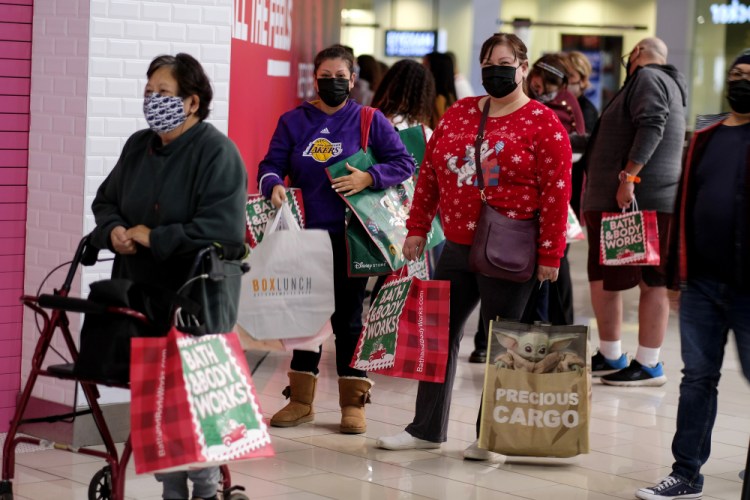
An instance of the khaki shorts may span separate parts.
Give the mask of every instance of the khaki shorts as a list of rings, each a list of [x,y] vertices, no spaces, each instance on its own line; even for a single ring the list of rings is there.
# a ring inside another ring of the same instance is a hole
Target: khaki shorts
[[[657,212],[657,222],[659,234],[660,262],[659,266],[607,266],[599,264],[600,254],[600,233],[602,212],[594,211],[588,211],[583,213],[587,231],[589,247],[587,269],[589,282],[598,281],[603,281],[603,289],[609,291],[620,291],[629,289],[638,285],[641,281],[651,287],[667,286],[666,274],[666,270],[669,235],[672,226],[673,214]]]

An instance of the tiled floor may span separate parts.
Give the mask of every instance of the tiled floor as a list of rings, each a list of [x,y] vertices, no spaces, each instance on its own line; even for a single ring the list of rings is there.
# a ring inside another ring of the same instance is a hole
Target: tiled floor
[[[472,348],[471,334],[476,320],[472,319],[467,326],[454,392],[448,441],[440,450],[391,452],[374,448],[375,438],[401,431],[412,417],[416,382],[374,375],[373,404],[367,407],[368,432],[362,436],[337,434],[339,416],[337,387],[330,348],[325,355],[316,397],[316,423],[288,429],[272,429],[276,457],[231,465],[233,480],[247,488],[248,497],[303,500],[323,498],[352,499],[434,498],[457,499],[581,499],[632,498],[636,488],[656,481],[668,473],[672,459],[670,447],[674,426],[681,366],[676,321],[673,316],[662,355],[669,382],[661,388],[617,388],[594,384],[591,422],[591,453],[567,460],[513,459],[499,456],[487,463],[462,461],[462,450],[474,440],[474,426],[483,376],[483,366],[465,362]],[[734,500],[740,498],[741,484],[737,473],[744,467],[750,431],[750,403],[748,387],[739,370],[733,341],[729,343],[720,390],[719,414],[713,438],[711,458],[704,468],[706,479],[704,498]],[[16,499],[51,500],[86,499],[89,480],[104,463],[88,457],[53,450],[19,453],[15,485]],[[254,376],[263,409],[268,417],[285,403],[280,393],[287,381],[288,355],[272,352],[261,365]],[[576,244],[571,253],[576,291],[577,321],[587,324],[591,315],[584,268],[585,244]],[[151,476],[135,476],[132,466],[126,489],[128,499],[160,499],[160,487]],[[632,353],[636,349],[634,295],[629,293],[623,346]]]

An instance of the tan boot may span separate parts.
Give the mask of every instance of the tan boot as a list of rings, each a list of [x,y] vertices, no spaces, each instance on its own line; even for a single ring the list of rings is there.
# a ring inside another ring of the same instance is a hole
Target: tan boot
[[[364,405],[370,402],[370,390],[374,383],[367,378],[353,377],[341,377],[339,380],[339,386],[340,404],[342,415],[340,427],[340,432],[346,434],[360,434],[366,432],[366,422]]]
[[[272,417],[270,422],[271,426],[278,427],[292,427],[304,423],[313,421],[314,417],[314,413],[312,405],[314,398],[317,380],[317,375],[310,372],[289,371],[288,375],[290,381],[290,385],[286,387],[282,393],[288,399],[290,399],[289,403]]]

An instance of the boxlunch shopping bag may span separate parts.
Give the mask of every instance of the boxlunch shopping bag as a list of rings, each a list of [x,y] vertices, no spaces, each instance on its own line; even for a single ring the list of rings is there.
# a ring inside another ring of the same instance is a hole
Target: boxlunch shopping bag
[[[253,248],[259,244],[263,237],[268,221],[273,219],[276,214],[276,210],[268,199],[261,194],[249,194],[246,206],[246,238],[249,245]],[[289,206],[300,228],[305,228],[305,221],[304,208],[301,189],[296,188],[288,188],[286,193]]]
[[[174,327],[166,337],[132,339],[131,386],[131,436],[137,474],[184,469],[190,467],[215,465],[232,461],[273,455],[270,437],[258,404],[249,369],[235,333],[205,335],[197,337],[181,333]]]
[[[288,204],[284,203],[274,218],[269,221],[263,240],[252,250],[248,259],[250,270],[242,276],[239,306],[237,323],[254,338],[258,340],[308,337],[316,335],[330,318],[334,311],[333,254],[328,231],[317,229],[299,229]],[[288,229],[279,230],[280,224]]]
[[[590,378],[587,367],[587,326],[573,326],[531,325],[515,322],[491,321],[480,425],[479,447],[510,456],[570,457],[589,452]]]
[[[631,212],[625,209],[620,213],[605,212],[602,216],[600,235],[600,264],[616,266],[623,265],[643,265],[656,266],[660,264],[660,251],[657,215],[655,211],[639,210],[634,199]]]
[[[393,376],[432,382],[444,382],[448,357],[449,302],[450,292],[450,281],[422,280],[413,276],[403,276],[393,275],[386,280],[369,310],[350,366],[357,369]]]

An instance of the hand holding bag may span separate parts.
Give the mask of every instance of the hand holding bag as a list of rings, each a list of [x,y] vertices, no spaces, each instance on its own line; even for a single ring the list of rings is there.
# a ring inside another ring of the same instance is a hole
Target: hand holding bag
[[[480,155],[486,121],[489,112],[490,98],[488,97],[484,107],[475,144],[475,154],[476,174],[482,201],[482,207],[469,256],[469,266],[471,270],[489,277],[503,279],[515,282],[526,282],[533,276],[536,264],[538,230],[538,221],[536,217],[524,220],[508,218],[489,205],[484,192],[485,187],[482,170]]]
[[[623,209],[621,213],[613,212],[606,212],[602,215],[600,234],[600,264],[612,266],[639,265],[658,266],[660,262],[660,246],[656,212],[648,210],[640,211],[634,198],[630,211]]]

